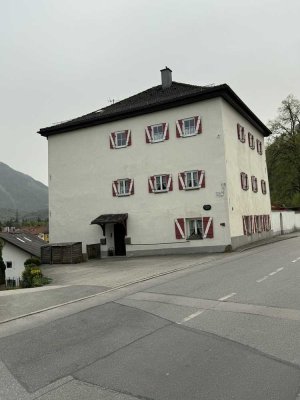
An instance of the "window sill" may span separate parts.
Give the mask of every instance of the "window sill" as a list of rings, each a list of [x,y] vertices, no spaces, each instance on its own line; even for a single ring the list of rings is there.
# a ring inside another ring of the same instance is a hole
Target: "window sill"
[[[166,189],[164,190],[153,190],[153,193],[166,193],[169,191]]]
[[[127,194],[118,194],[117,197],[125,197],[130,196],[130,193],[125,193]]]
[[[195,186],[197,187],[186,187],[185,190],[187,191],[192,190],[196,190],[200,189],[200,186]]]
[[[164,137],[163,139],[155,140],[151,140],[151,144],[158,143],[165,141]]]
[[[115,149],[118,149],[128,147],[128,145],[124,145],[120,146],[115,146]]]
[[[195,136],[197,135],[196,131],[195,133],[186,135],[187,134],[183,134],[182,137],[183,138],[185,138]]]

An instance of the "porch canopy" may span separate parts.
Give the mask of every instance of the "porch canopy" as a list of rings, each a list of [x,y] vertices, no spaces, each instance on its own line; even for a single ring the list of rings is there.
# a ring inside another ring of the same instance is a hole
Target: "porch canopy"
[[[91,224],[95,224],[100,225],[103,231],[104,237],[105,235],[105,225],[108,224],[122,224],[124,227],[126,232],[126,222],[128,217],[128,213],[123,213],[125,214],[105,214],[101,215],[92,221],[91,220]]]

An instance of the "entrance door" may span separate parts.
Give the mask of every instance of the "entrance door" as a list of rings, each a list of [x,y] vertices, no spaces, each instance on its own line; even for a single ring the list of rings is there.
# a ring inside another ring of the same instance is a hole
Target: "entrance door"
[[[118,256],[125,256],[126,254],[125,235],[125,228],[122,224],[118,224],[118,223],[114,225],[114,233],[115,251],[115,255]]]

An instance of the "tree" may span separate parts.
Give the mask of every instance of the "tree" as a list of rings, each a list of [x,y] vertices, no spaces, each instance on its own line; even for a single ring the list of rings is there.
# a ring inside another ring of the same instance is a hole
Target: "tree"
[[[300,101],[290,94],[286,99],[282,101],[282,105],[278,110],[278,114],[277,118],[269,122],[269,127],[273,134],[270,139],[269,144],[266,150],[266,155],[268,168],[271,198],[272,204],[278,204],[291,207],[300,206]]]

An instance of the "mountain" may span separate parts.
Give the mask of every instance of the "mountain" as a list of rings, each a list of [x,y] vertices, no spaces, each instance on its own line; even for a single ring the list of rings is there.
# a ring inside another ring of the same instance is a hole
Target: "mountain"
[[[1,162],[0,163],[0,220],[3,221],[6,219],[14,218],[17,211],[20,218],[32,215],[42,218],[48,213],[48,190],[47,186],[27,175],[17,171],[11,168],[7,165]]]

